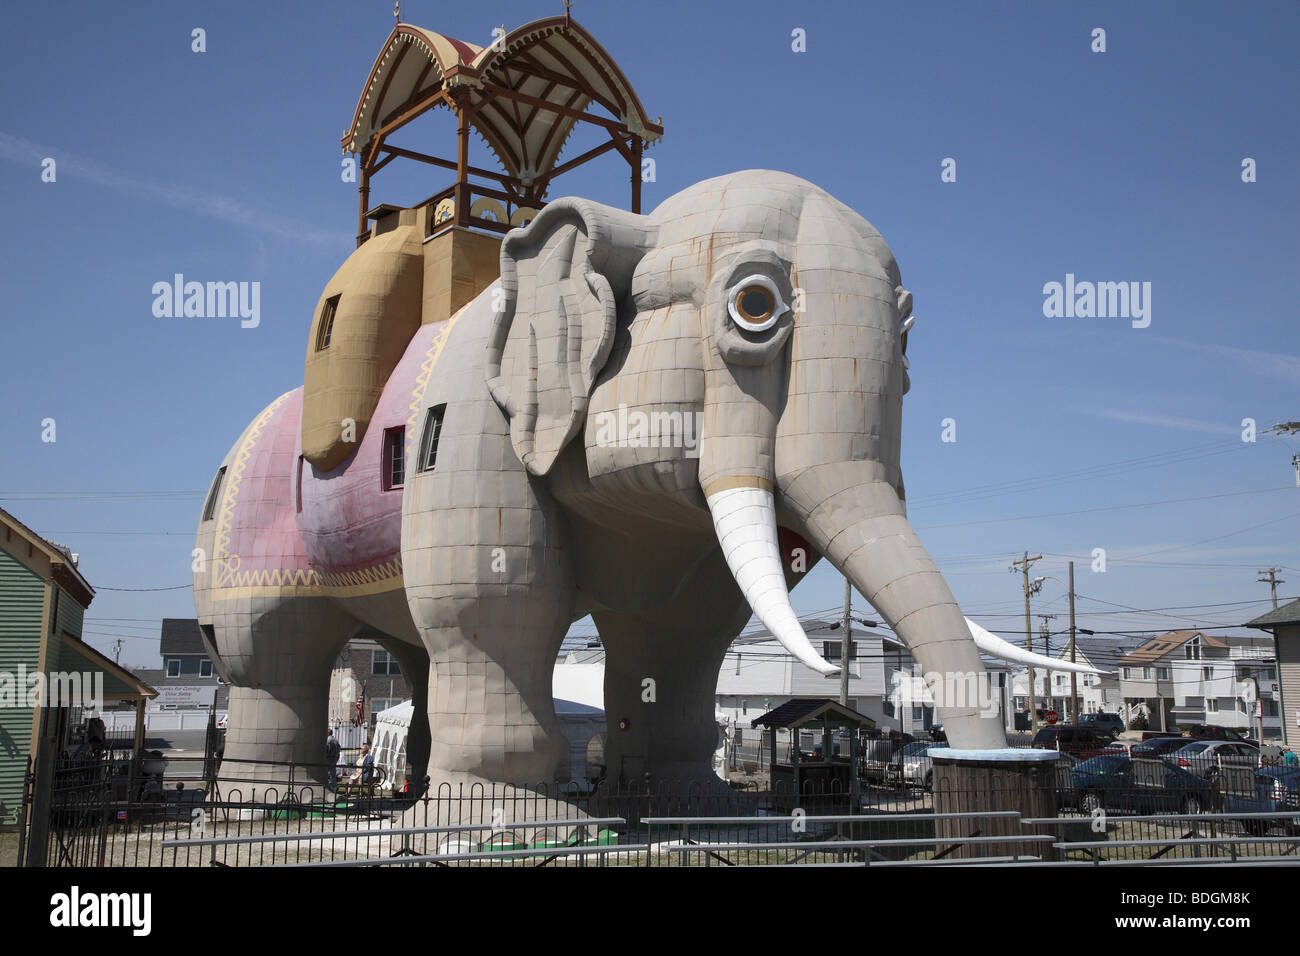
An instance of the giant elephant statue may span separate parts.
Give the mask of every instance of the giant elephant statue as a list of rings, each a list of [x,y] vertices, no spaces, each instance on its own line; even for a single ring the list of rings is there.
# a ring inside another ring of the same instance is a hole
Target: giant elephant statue
[[[323,293],[309,345],[307,386],[284,394],[257,416],[222,463],[199,526],[198,546],[209,559],[194,580],[200,622],[232,688],[227,758],[239,758],[254,779],[271,761],[319,762],[330,664],[349,637],[369,633],[412,660],[427,652],[428,769],[434,781],[529,784],[552,779],[567,750],[551,705],[552,668],[570,623],[592,614],[605,650],[606,761],[611,779],[713,780],[714,694],[723,654],[753,613],[803,666],[835,674],[802,632],[788,591],[822,556],[845,575],[932,674],[984,673],[979,650],[951,592],[906,517],[900,459],[901,408],[909,377],[904,352],[913,301],[885,240],[864,218],[817,187],[783,172],[747,171],[699,182],[641,216],[575,197],[555,200],[500,245],[500,277],[451,317],[420,323],[420,231],[410,220],[361,246]],[[374,342],[379,328],[403,329],[378,371],[351,378],[361,420],[330,418],[355,397],[333,372],[334,392],[313,386],[313,360],[350,335]],[[1005,746],[1000,720],[975,705],[947,705],[939,712],[953,747],[980,749]]]

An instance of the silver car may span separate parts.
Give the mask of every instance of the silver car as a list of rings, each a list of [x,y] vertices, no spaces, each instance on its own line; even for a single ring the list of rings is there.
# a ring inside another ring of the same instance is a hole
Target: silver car
[[[908,744],[891,758],[890,777],[895,781],[901,780],[904,785],[920,787],[928,791],[932,789],[933,779],[933,767],[929,751],[934,748],[944,748],[949,744],[931,741],[917,741]]]
[[[1225,773],[1235,771],[1254,771],[1260,767],[1260,753],[1258,748],[1248,744],[1228,741],[1196,740],[1166,756],[1164,760],[1212,783],[1217,783]]]

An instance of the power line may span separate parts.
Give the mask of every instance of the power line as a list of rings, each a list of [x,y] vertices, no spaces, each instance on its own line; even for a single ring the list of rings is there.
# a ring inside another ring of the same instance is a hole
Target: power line
[[[169,587],[137,588],[130,588],[99,586],[94,586],[95,591],[136,592],[154,592],[179,590],[193,588],[193,583],[179,586]]]
[[[1084,480],[1092,480],[1165,464],[1180,463],[1240,449],[1242,443],[1235,440],[1220,441],[1103,464],[1083,469],[1077,469],[972,487],[962,491],[924,495],[909,500],[909,506],[928,503],[936,499],[943,499],[938,503],[956,503],[1026,491],[1047,482],[1054,486]]]
[[[917,526],[915,530],[931,530],[1015,521],[1032,520],[1043,518],[1068,516],[1117,510],[1122,510],[1217,499],[1246,495],[1264,494],[1282,491],[1292,492],[1291,485],[1274,488],[1222,493],[1174,499],[1164,499],[1131,504],[1104,506],[1093,508],[1019,516],[1008,516],[964,522],[925,526]]]
[[[81,500],[146,500],[200,498],[204,496],[204,492],[152,492],[148,491],[126,492],[89,491],[83,492],[56,492],[46,491],[34,492],[0,491],[0,500],[27,500],[31,501],[44,500],[60,501]]]

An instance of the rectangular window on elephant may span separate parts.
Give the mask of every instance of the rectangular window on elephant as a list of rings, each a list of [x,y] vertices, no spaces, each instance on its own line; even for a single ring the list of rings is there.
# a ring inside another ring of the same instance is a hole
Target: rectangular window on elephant
[[[427,413],[425,426],[422,438],[419,464],[420,472],[434,470],[446,407],[445,403],[430,408]]]
[[[383,447],[384,490],[400,489],[404,484],[405,470],[405,430],[404,426],[385,429]]]

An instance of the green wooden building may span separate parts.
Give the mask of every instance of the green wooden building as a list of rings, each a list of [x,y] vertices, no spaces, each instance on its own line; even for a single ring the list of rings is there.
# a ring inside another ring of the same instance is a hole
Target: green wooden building
[[[96,593],[77,569],[77,556],[37,534],[0,508],[0,828],[19,823],[29,759],[36,769],[53,767],[56,749],[63,744],[70,725],[88,716],[80,705],[68,701],[73,688],[80,694],[102,689],[103,706],[112,707],[127,703],[136,708],[136,750],[143,743],[144,703],[157,694],[152,688],[82,641],[83,617]],[[39,698],[31,693],[38,680],[44,688]]]

